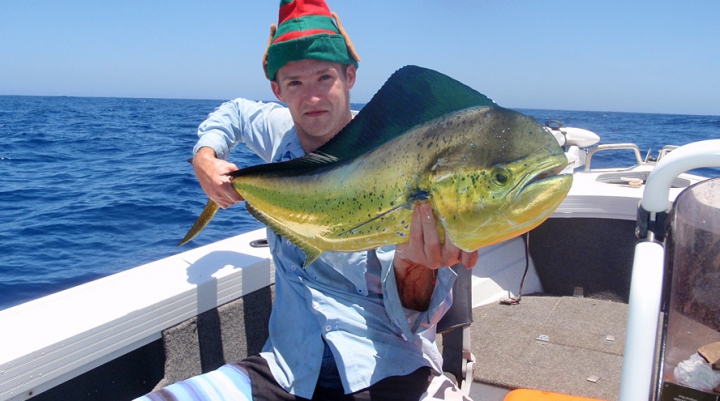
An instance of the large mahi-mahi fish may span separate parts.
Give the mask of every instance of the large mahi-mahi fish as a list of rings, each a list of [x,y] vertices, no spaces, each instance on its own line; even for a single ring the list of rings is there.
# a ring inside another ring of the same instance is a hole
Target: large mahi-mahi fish
[[[572,175],[558,175],[568,161],[554,137],[532,118],[498,106],[484,95],[438,72],[410,65],[397,71],[349,124],[331,140],[314,152],[293,161],[248,167],[231,173],[233,187],[245,198],[247,210],[256,218],[280,235],[290,240],[306,253],[306,267],[324,251],[355,252],[408,241],[413,205],[424,200],[430,203],[437,219],[440,236],[445,231],[453,243],[463,250],[470,251],[517,236],[539,225],[557,208],[571,187]],[[206,226],[219,207],[210,200],[202,214],[180,244],[187,242]]]

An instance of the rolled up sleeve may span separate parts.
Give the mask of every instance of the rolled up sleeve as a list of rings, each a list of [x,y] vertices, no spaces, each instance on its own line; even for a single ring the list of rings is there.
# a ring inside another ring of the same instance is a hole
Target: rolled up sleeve
[[[267,162],[271,160],[274,148],[273,144],[277,143],[277,137],[286,133],[292,126],[292,120],[288,110],[280,104],[259,102],[239,98],[224,103],[207,116],[209,117],[198,127],[198,135],[199,139],[193,150],[194,155],[200,148],[207,147],[212,148],[215,152],[217,157],[226,160],[230,152],[238,143],[242,142]]]

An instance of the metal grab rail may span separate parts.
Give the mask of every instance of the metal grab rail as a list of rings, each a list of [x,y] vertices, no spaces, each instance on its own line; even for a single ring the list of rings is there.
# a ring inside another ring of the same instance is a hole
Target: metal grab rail
[[[658,161],[660,160],[672,151],[678,148],[678,146],[672,145],[667,145],[663,147],[659,153],[658,157]]]
[[[640,153],[639,147],[633,143],[619,143],[617,144],[606,144],[598,145],[588,150],[585,162],[585,166],[584,171],[589,171],[591,168],[591,160],[594,154],[600,151],[611,150],[619,150],[626,149],[633,150],[635,154],[636,160],[638,165],[642,165],[643,163],[642,157]]]
[[[656,341],[664,276],[664,247],[652,233],[648,233],[648,237],[636,244],[629,300],[628,321],[621,376],[620,401],[644,401],[650,399],[653,386],[652,382],[655,366]],[[668,154],[659,161],[647,180],[641,203],[641,209],[650,214],[649,221],[655,221],[658,214],[669,209],[669,194],[672,181],[682,173],[696,168],[709,167],[720,167],[720,140],[707,140],[684,145]]]

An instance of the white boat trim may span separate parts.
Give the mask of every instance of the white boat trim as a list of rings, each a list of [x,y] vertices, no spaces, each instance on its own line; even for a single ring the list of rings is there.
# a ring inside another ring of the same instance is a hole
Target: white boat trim
[[[636,187],[629,185],[598,183],[597,179],[601,174],[611,172],[625,172],[652,171],[652,166],[645,165],[627,169],[606,170],[608,169],[576,172],[573,176],[573,185],[566,198],[550,218],[594,218],[628,220],[635,221],[637,217],[637,208],[643,194],[644,186]],[[672,202],[684,188],[671,188],[666,197]],[[682,175],[693,183],[705,178],[703,177],[689,175]]]
[[[0,312],[0,327],[7,328],[0,332],[0,400],[24,400],[92,369],[117,357],[160,338],[162,331],[199,314],[274,283],[274,267],[270,262],[269,248],[251,248],[249,241],[265,237],[266,230],[260,229],[172,256],[7,309]]]

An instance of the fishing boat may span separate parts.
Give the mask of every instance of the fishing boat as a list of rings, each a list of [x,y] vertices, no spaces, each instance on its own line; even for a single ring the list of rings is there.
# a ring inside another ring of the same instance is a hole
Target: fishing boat
[[[528,234],[482,249],[476,267],[462,275],[455,285],[455,305],[438,327],[438,342],[443,350],[446,369],[472,398],[482,400],[525,399],[517,388],[598,399],[632,401],[661,397],[662,385],[672,381],[663,365],[668,343],[668,308],[661,308],[663,281],[663,247],[658,218],[684,190],[712,180],[685,171],[700,167],[720,165],[720,141],[708,141],[679,147],[664,147],[657,155],[642,157],[639,148],[632,143],[598,145],[599,138],[591,132],[552,122],[546,125],[564,148],[570,162],[565,172],[574,174],[574,183],[566,199],[548,220]],[[0,311],[0,400],[127,400],[260,351],[265,341],[274,292],[274,267],[265,241],[266,230],[256,230],[191,250]],[[598,152],[632,152],[637,160],[633,166],[597,168],[591,163]],[[646,207],[644,195],[656,204]]]

